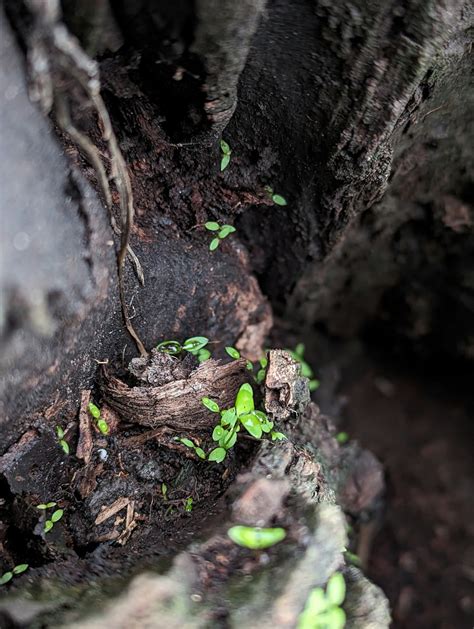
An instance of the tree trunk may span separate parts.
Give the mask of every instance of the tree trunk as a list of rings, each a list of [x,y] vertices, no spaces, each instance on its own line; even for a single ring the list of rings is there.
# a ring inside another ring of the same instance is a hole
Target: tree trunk
[[[148,352],[162,340],[207,336],[216,359],[223,359],[225,346],[235,346],[250,362],[260,359],[276,313],[280,329],[319,328],[336,337],[353,337],[368,328],[380,338],[398,339],[413,352],[448,355],[468,361],[474,357],[473,171],[471,53],[472,8],[461,0],[352,1],[260,0],[99,1],[64,0],[62,16],[53,2],[7,0],[0,12],[1,183],[0,312],[1,353],[0,478],[7,514],[18,531],[34,524],[31,514],[22,519],[16,509],[65,497],[71,516],[54,550],[35,534],[28,535],[28,562],[45,578],[44,564],[58,555],[68,571],[73,557],[81,557],[76,580],[83,583],[106,543],[123,544],[107,557],[125,572],[146,555],[147,543],[163,544],[161,554],[176,553],[197,533],[190,527],[166,549],[172,523],[157,535],[139,529],[147,493],[153,494],[184,460],[185,476],[193,480],[196,456],[173,438],[188,424],[199,445],[212,424],[199,405],[201,380],[226,407],[247,377],[244,367],[222,365],[186,372],[156,386],[132,384],[126,367],[138,352],[122,321],[123,307]],[[125,306],[121,304],[117,255],[119,239],[112,229],[109,211],[125,232],[119,209],[122,198],[104,120],[92,96],[92,58],[97,59],[103,100],[130,177],[135,214],[129,242],[143,269],[144,285],[140,284],[129,257],[125,263]],[[334,457],[335,482],[320,442],[310,452],[339,505],[356,515],[374,504],[382,488],[369,492],[379,471],[359,450],[349,467]],[[239,496],[244,485],[235,475],[247,467],[255,482],[260,454],[245,443],[223,476],[205,468],[199,486],[215,513],[223,513],[219,498],[232,480]],[[239,614],[235,607],[222,612],[231,626],[262,613],[262,626],[294,626],[296,610],[286,625],[275,602],[264,613],[255,600]],[[127,506],[126,527],[117,538],[111,530],[90,530],[104,506]],[[110,420],[111,437],[100,436],[88,417],[84,399],[100,400]],[[63,459],[54,431],[58,424],[92,456]],[[237,227],[211,252],[207,220]],[[111,208],[98,169],[80,140],[88,137],[111,182]],[[341,479],[371,468],[353,496],[352,511],[344,502],[350,483]],[[9,560],[20,562],[10,524],[0,530]],[[204,584],[201,562],[211,562],[207,547],[198,547],[192,576]],[[291,439],[297,449],[312,441],[300,423]],[[231,146],[230,165],[221,172],[221,137]],[[303,526],[306,503],[297,503],[292,527]],[[335,550],[320,586],[342,561]],[[174,598],[183,566],[179,564],[169,578]],[[108,474],[100,449],[117,462],[113,474]],[[103,363],[114,372],[107,384],[100,375]],[[289,585],[287,594],[300,612],[302,604]],[[211,596],[207,603],[217,619],[219,604]],[[366,489],[372,497],[366,505],[356,503]],[[288,413],[304,418],[304,404]],[[223,575],[223,592],[232,586]],[[271,406],[270,415],[284,421]]]

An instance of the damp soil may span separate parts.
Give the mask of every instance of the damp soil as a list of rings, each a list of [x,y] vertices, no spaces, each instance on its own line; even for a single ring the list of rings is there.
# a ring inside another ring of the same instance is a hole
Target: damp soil
[[[474,510],[472,501],[474,472],[473,431],[474,398],[472,388],[472,374],[466,367],[456,368],[441,360],[435,364],[414,367],[414,361],[382,359],[372,353],[342,370],[342,379],[338,388],[343,407],[341,428],[375,454],[381,461],[386,471],[387,487],[384,509],[371,537],[367,576],[383,588],[390,601],[393,617],[393,627],[400,629],[454,629],[471,628],[474,624]]]

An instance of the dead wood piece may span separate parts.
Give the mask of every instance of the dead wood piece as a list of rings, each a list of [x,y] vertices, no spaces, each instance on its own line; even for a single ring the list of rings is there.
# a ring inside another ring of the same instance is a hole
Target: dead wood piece
[[[300,364],[292,358],[289,353],[283,350],[271,350],[268,354],[268,366],[265,383],[265,409],[274,418],[282,420],[288,419],[292,415],[302,413],[310,400],[308,381],[300,375]]]
[[[241,384],[249,379],[245,360],[239,360],[226,364],[210,359],[198,367],[187,379],[177,380],[159,387],[131,387],[111,374],[104,367],[101,388],[105,400],[126,421],[152,427],[167,426],[178,430],[205,429],[214,426],[216,422],[216,416],[202,405],[201,399],[206,396],[215,400],[221,408],[231,407],[234,403],[237,392]]]
[[[92,452],[93,444],[92,430],[90,416],[88,412],[88,405],[90,401],[90,397],[91,393],[90,390],[83,390],[81,393],[81,399],[79,415],[79,434],[78,443],[76,451],[76,457],[83,459],[87,466],[90,461]]]
[[[98,526],[117,513],[124,508],[128,506],[130,502],[129,498],[125,497],[120,497],[107,507],[103,506],[97,517],[96,516],[95,525]]]

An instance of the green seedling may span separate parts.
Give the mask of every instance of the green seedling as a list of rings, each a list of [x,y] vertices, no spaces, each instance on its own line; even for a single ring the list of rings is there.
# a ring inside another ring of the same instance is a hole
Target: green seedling
[[[4,574],[0,576],[0,585],[4,585],[11,581],[13,577],[21,574],[27,570],[29,566],[28,564],[18,564],[10,571],[5,572]]]
[[[162,483],[161,488],[162,495],[164,500],[166,501],[168,499],[167,496],[168,492],[168,488],[166,484],[167,483]]]
[[[214,401],[212,408],[208,407],[209,398],[203,398],[202,403],[213,412],[220,412],[220,422],[215,427],[212,434],[212,438],[218,445],[208,454],[208,460],[220,463],[226,458],[228,452],[236,443],[238,434],[243,427],[252,437],[259,439],[267,433],[273,438],[280,438],[281,433],[274,433],[273,424],[264,412],[255,409],[253,394],[253,390],[250,384],[246,383],[239,387],[234,406],[228,409],[220,410],[218,406]]]
[[[56,506],[57,503],[55,502],[49,502],[47,503],[42,503],[36,506],[37,509],[42,510],[46,510]]]
[[[209,342],[208,338],[201,336],[197,336],[186,339],[183,344],[175,340],[167,340],[162,342],[157,345],[157,349],[161,352],[174,356],[179,356],[184,351],[190,353],[198,358],[199,362],[203,362],[209,358],[211,354],[205,347]]]
[[[219,246],[221,241],[223,240],[232,233],[236,231],[235,227],[226,224],[221,226],[218,222],[210,221],[204,224],[204,226],[208,231],[212,232],[214,236],[210,243],[209,247],[210,251],[214,251]]]
[[[232,151],[228,143],[221,139],[220,144],[221,151],[222,155],[221,159],[220,168],[221,172],[225,170],[228,166],[230,162],[231,156]]]
[[[106,421],[101,416],[101,412],[99,408],[94,404],[91,401],[88,405],[89,412],[94,419],[99,430],[103,435],[107,435],[109,432],[109,427]]]
[[[178,441],[187,447],[194,450],[197,456],[202,459],[204,460],[206,459],[206,455],[202,448],[193,443],[194,442],[187,438],[176,438],[177,440]]]
[[[57,427],[56,425],[56,433],[58,440],[59,444],[63,450],[66,455],[69,455],[70,451],[69,444],[65,441],[64,436],[65,434],[63,428],[58,425]]]
[[[335,573],[330,578],[326,586],[326,591],[319,587],[312,590],[308,598],[304,611],[299,615],[297,629],[341,629],[345,626],[346,618],[344,610],[340,607],[344,601],[345,597],[346,589],[344,578],[341,573]]]
[[[356,554],[349,551],[345,551],[344,556],[346,562],[352,564],[357,567],[361,567],[362,563],[360,557]]]
[[[339,432],[336,436],[336,441],[337,439],[338,443],[342,445],[348,442],[349,438],[349,436],[347,432],[341,431],[343,432]]]
[[[283,196],[279,194],[275,194],[272,187],[270,186],[265,186],[266,191],[270,196],[274,204],[281,206],[285,206],[287,205],[287,201],[286,200]]]
[[[259,550],[271,547],[285,539],[286,535],[285,529],[281,528],[264,528],[244,526],[237,525],[230,528],[227,532],[230,539],[236,544],[243,547],[254,550]]]
[[[188,497],[185,502],[184,509],[186,510],[184,511],[188,513],[192,512],[193,508],[193,499],[192,497]]]
[[[268,363],[266,356],[265,356],[259,359],[259,361],[260,367],[256,375],[256,380],[257,384],[262,384],[265,380]]]
[[[58,522],[63,517],[64,511],[63,509],[56,509],[52,514],[50,518],[46,520],[44,524],[43,531],[45,534],[52,530],[54,526],[54,524]],[[43,503],[36,506],[37,509],[42,510],[47,510],[52,508],[56,506],[57,502],[49,502],[47,503]]]
[[[241,355],[239,351],[235,348],[230,346],[226,347],[225,346],[225,350],[228,355],[235,360],[236,360],[240,359]]]
[[[293,359],[299,362],[301,366],[301,375],[309,379],[309,388],[311,392],[315,391],[320,385],[320,382],[314,378],[314,374],[313,370],[310,366],[304,359],[305,347],[303,343],[298,343],[294,350],[287,349],[286,351],[293,357]]]

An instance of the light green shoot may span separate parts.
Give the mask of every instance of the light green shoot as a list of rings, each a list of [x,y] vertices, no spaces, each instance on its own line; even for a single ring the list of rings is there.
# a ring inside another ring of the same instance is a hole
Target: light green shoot
[[[232,151],[228,143],[222,139],[221,138],[220,145],[222,155],[221,159],[220,168],[221,172],[225,170],[228,166],[230,162],[231,156]]]
[[[304,611],[300,615],[298,621],[297,629],[341,629],[345,626],[346,618],[344,610],[340,607],[344,601],[346,592],[346,588],[344,578],[341,573],[334,573],[330,578],[326,586],[326,591],[319,587],[312,590],[307,600]]]
[[[237,525],[230,528],[227,533],[230,539],[236,544],[243,547],[254,550],[259,550],[271,547],[285,539],[286,535],[285,529],[281,528],[262,528]]]
[[[212,252],[220,245],[221,241],[228,237],[232,232],[233,234],[236,230],[234,226],[226,224],[222,225],[218,223],[213,221],[209,221],[204,224],[204,226],[208,231],[212,232],[214,236],[210,243],[209,248]]]

